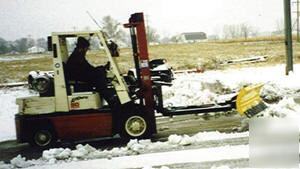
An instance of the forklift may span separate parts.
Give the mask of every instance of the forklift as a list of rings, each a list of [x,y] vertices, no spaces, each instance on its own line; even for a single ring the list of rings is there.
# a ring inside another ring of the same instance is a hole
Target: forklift
[[[244,89],[241,95],[237,94],[225,102],[215,105],[207,105],[183,107],[172,107],[166,108],[163,106],[162,85],[172,85],[170,81],[173,77],[165,78],[166,74],[161,74],[162,78],[154,78],[150,68],[150,64],[144,19],[143,13],[136,13],[131,15],[128,23],[123,25],[130,30],[130,32],[135,74],[122,75],[119,69],[116,59],[116,48],[110,44],[104,32],[100,30],[95,31],[77,32],[54,32],[48,39],[48,49],[53,52],[53,71],[47,72],[35,72],[35,75],[29,78],[29,86],[39,92],[39,96],[33,96],[21,98],[17,98],[16,103],[18,104],[19,110],[15,116],[15,120],[17,141],[22,143],[27,142],[34,146],[43,147],[48,147],[59,141],[73,141],[107,137],[113,137],[118,134],[121,138],[130,139],[135,138],[137,139],[148,138],[157,133],[156,124],[155,113],[160,113],[167,116],[226,111],[237,109],[243,115],[256,115],[250,110],[252,106],[261,106],[261,101],[259,95],[260,86]],[[111,65],[107,73],[107,78],[109,81],[109,88],[115,91],[121,104],[121,115],[115,116],[112,111],[104,100],[91,84],[78,81],[72,81],[67,78],[64,68],[69,56],[68,46],[67,42],[69,38],[77,38],[84,37],[88,39],[92,37],[99,39],[99,44],[104,50]],[[154,76],[161,76],[157,72]],[[116,129],[115,125],[119,125]]]

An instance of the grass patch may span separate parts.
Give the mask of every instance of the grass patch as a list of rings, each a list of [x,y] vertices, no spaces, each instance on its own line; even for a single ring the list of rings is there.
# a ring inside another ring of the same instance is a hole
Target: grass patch
[[[220,66],[219,63],[224,60],[233,59],[244,58],[252,56],[266,56],[269,58],[267,62],[263,63],[251,64],[253,66],[261,66],[281,63],[285,63],[285,47],[283,42],[279,40],[275,41],[246,41],[233,41],[229,43],[220,41],[216,42],[207,42],[187,44],[172,44],[152,46],[149,47],[150,59],[165,58],[168,62],[175,70],[195,68],[200,65],[207,69],[222,69],[230,67],[245,67],[250,66],[249,64],[230,66]],[[22,81],[26,80],[28,73],[32,70],[52,70],[52,59],[50,54],[47,57],[37,58],[29,60],[9,61],[10,62],[0,61],[0,83],[4,83],[16,81]],[[121,56],[116,59],[119,64],[120,69],[122,73],[126,73],[128,69],[133,67],[133,60],[131,50],[130,48],[125,48],[120,51]],[[88,54],[88,60],[95,65],[105,64],[107,60],[104,52],[97,53],[91,50]],[[299,64],[300,56],[300,43],[294,43],[294,54],[295,62]]]

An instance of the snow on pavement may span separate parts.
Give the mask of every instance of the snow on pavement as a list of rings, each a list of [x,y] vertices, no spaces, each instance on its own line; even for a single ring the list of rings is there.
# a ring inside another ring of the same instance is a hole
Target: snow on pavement
[[[18,107],[15,102],[17,97],[23,97],[31,95],[33,95],[34,94],[27,90],[27,88],[21,87],[14,87],[16,88],[2,89],[0,91],[0,122],[1,120],[0,127],[0,141],[2,141],[10,139],[15,139],[15,129],[14,116],[17,112],[18,111]]]
[[[101,159],[92,160],[86,161],[78,161],[80,162],[73,161],[69,163],[60,163],[52,165],[48,165],[38,166],[29,167],[29,169],[53,169],[57,168],[62,169],[85,168],[93,169],[97,169],[118,168],[142,168],[146,166],[158,166],[174,164],[190,163],[194,163],[224,160],[235,159],[248,158],[249,149],[248,145],[239,145],[237,146],[228,146],[212,148],[194,149],[190,150],[174,151],[157,153],[141,154],[142,155],[129,156]]]
[[[201,132],[193,136],[183,135],[176,135],[176,134],[168,136],[168,141],[164,142],[151,142],[151,140],[132,140],[124,147],[116,147],[110,150],[105,150],[97,149],[87,144],[83,145],[80,144],[76,146],[76,149],[72,150],[68,148],[55,148],[43,151],[41,158],[34,160],[26,160],[24,157],[18,156],[12,159],[10,164],[7,164],[7,166],[12,167],[17,167],[22,168],[32,166],[41,166],[50,164],[71,163],[69,162],[80,161],[98,159],[111,159],[116,157],[131,156],[142,154],[157,152],[168,151],[180,150],[184,149],[188,146],[199,145],[206,141],[220,140],[238,138],[248,137],[248,132],[240,133],[231,133],[207,132]]]

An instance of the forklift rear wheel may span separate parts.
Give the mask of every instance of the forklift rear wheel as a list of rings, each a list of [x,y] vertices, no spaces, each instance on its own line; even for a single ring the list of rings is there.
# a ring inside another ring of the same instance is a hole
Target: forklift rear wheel
[[[47,147],[51,145],[55,142],[55,138],[52,132],[48,130],[39,130],[35,132],[33,138],[33,145],[35,145],[41,147]]]
[[[139,115],[134,115],[130,116],[126,116],[128,117],[124,119],[123,127],[123,131],[122,136],[128,139],[129,138],[143,138],[147,137],[149,128],[148,124],[144,117],[145,116]]]

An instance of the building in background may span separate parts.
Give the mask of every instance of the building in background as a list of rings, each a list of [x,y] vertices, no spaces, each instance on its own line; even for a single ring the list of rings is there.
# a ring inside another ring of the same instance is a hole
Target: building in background
[[[187,33],[183,33],[181,34],[179,39],[183,42],[186,43],[192,43],[205,41],[207,40],[207,36],[206,33],[202,32],[185,32]]]
[[[31,54],[44,53],[45,51],[45,49],[40,47],[34,46],[30,48],[29,47],[27,51],[29,51],[27,52]]]

